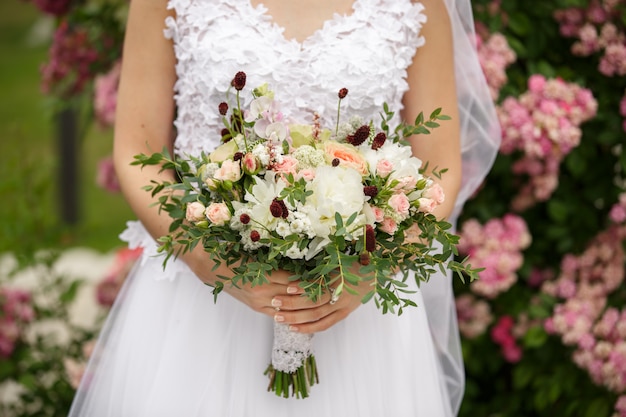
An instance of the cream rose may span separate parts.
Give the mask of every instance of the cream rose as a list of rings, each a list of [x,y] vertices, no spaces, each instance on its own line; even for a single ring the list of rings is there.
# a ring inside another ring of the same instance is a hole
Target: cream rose
[[[212,203],[205,209],[205,214],[209,221],[216,226],[222,226],[228,222],[231,218],[231,214],[228,207],[225,203]]]
[[[205,211],[205,207],[202,203],[198,202],[192,202],[187,204],[186,211],[186,219],[190,222],[196,222],[204,220],[205,216],[204,211]]]
[[[443,203],[445,199],[445,195],[443,189],[438,183],[434,183],[431,187],[426,190],[424,194],[424,197],[433,200],[438,204],[442,204]]]
[[[220,167],[216,171],[214,175],[214,179],[222,181],[231,181],[236,182],[241,178],[242,174],[239,161],[225,160]]]
[[[365,159],[354,146],[347,144],[343,144],[332,141],[328,141],[323,144],[323,149],[325,153],[327,162],[331,164],[334,159],[338,159],[340,161],[340,165],[344,167],[353,169],[363,176],[368,174],[368,164]]]

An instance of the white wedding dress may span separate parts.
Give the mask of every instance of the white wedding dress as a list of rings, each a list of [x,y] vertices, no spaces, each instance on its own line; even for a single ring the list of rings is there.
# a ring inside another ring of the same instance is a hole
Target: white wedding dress
[[[107,321],[73,405],[70,417],[155,417],[166,416],[196,417],[385,417],[447,417],[455,415],[462,396],[463,377],[449,276],[432,276],[439,288],[425,302],[421,296],[429,291],[430,282],[414,295],[418,308],[407,309],[402,316],[384,315],[370,302],[327,331],[315,335],[313,342],[320,378],[307,399],[282,399],[267,391],[268,379],[263,375],[271,356],[274,322],[223,293],[214,304],[212,292],[179,261],[171,261],[164,271],[153,240],[138,222],[131,222],[122,236],[132,247],[142,246],[145,253],[129,277]],[[178,17],[165,21],[165,36],[172,38],[178,62],[175,97],[178,105],[176,151],[180,156],[213,149],[219,142],[221,126],[217,110],[236,71],[245,71],[249,77],[244,92],[268,82],[284,112],[295,119],[309,120],[316,110],[329,126],[335,123],[338,89],[345,87],[350,91],[342,106],[343,115],[358,115],[378,122],[383,102],[399,112],[403,95],[407,89],[406,71],[416,50],[426,41],[419,33],[427,15],[422,5],[408,0],[355,0],[351,15],[336,15],[303,42],[286,39],[263,6],[253,7],[248,0],[171,0],[169,4]]]

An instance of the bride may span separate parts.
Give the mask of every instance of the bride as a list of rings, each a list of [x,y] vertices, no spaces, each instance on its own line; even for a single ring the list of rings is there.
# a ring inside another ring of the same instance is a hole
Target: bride
[[[135,154],[156,152],[166,147],[180,156],[198,154],[219,145],[221,123],[217,109],[234,73],[244,70],[252,87],[268,82],[290,118],[309,121],[315,111],[329,124],[335,118],[337,90],[345,87],[351,92],[342,105],[345,113],[377,121],[384,102],[398,112],[393,122],[413,120],[420,111],[427,113],[440,106],[452,119],[427,137],[414,138],[411,144],[414,154],[432,166],[448,168],[441,182],[447,198],[436,214],[454,221],[462,206],[490,168],[499,141],[493,108],[472,46],[473,25],[469,0],[264,0],[132,0],[127,27],[115,131],[114,157],[123,192],[141,222],[131,222],[122,236],[133,247],[143,247],[145,253],[127,281],[105,325],[69,415],[93,417],[217,416],[224,417],[253,416],[414,416],[424,417],[455,416],[463,395],[463,371],[449,276],[435,276],[415,294],[416,308],[406,310],[402,316],[382,315],[373,303],[361,304],[360,297],[345,293],[333,304],[328,296],[313,304],[283,271],[274,271],[263,286],[234,288],[228,285],[215,304],[208,285],[230,272],[225,266],[214,269],[208,254],[199,249],[168,263],[164,270],[153,239],[168,233],[169,218],[152,207],[152,197],[140,189],[156,178],[173,180],[173,173],[129,165]],[[305,400],[280,398],[266,391],[268,381],[263,375],[271,351],[273,321],[289,324],[292,332],[315,333],[314,347],[321,379]]]

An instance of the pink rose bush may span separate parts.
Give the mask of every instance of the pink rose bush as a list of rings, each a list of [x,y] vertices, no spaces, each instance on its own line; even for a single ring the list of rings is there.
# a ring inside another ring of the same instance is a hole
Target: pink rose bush
[[[473,339],[485,333],[488,327],[493,321],[493,317],[490,306],[486,301],[478,299],[472,294],[466,293],[457,297],[455,302],[459,324],[459,330],[464,337],[469,339]]]
[[[577,85],[558,79],[549,80],[540,75],[532,75],[528,81],[528,91],[517,98],[507,97],[497,109],[502,127],[502,142],[500,151],[504,154],[520,152],[521,156],[514,164],[512,168],[516,175],[528,177],[528,182],[522,186],[517,196],[511,204],[516,211],[522,211],[539,202],[547,200],[557,187],[560,164],[567,154],[580,144],[582,133],[579,125],[595,116],[597,109],[597,103],[590,90],[582,88]]]
[[[5,358],[9,358],[14,351],[17,344],[23,336],[23,330],[25,325],[31,322],[35,319],[35,312],[30,292],[23,290],[14,288],[0,287],[0,359]]]
[[[74,0],[31,0],[42,12],[55,16],[61,16],[67,13],[70,9]]]
[[[621,396],[615,407],[618,416],[624,415],[624,395],[626,395],[626,310],[609,306],[609,298],[624,284],[626,257],[624,246],[626,239],[626,192],[612,208],[609,215],[612,222],[608,229],[598,234],[583,253],[577,256],[568,255],[562,259],[561,272],[555,279],[544,282],[542,291],[562,301],[554,307],[553,315],[545,320],[544,327],[548,333],[558,335],[565,344],[573,347],[572,360],[581,368],[588,372],[593,382]]]
[[[489,34],[485,40],[477,34],[476,39],[479,60],[490,90],[491,95],[494,100],[498,99],[501,89],[507,82],[506,68],[510,65],[515,62],[517,58],[515,53],[509,46],[506,37],[499,33]]]
[[[513,363],[518,362],[522,356],[522,351],[513,334],[514,322],[513,318],[509,316],[501,316],[495,325],[491,330],[491,338],[496,344],[500,345],[502,354],[506,361]]]
[[[101,159],[98,163],[96,174],[96,184],[101,188],[106,191],[110,193],[117,193],[121,190],[118,177],[115,170],[113,161],[111,156],[108,156]]]
[[[105,74],[97,75],[94,82],[94,111],[97,122],[103,127],[113,127],[115,120],[115,114],[117,102],[117,93],[121,69],[121,61],[117,61],[109,71]]]
[[[81,93],[96,74],[93,69],[99,58],[98,53],[89,37],[86,29],[73,27],[64,19],[55,31],[52,45],[49,51],[49,60],[42,68],[42,88],[45,93],[51,93],[53,90],[62,96],[67,97]]]
[[[580,7],[574,7],[555,11],[555,18],[559,22],[562,35],[566,37],[576,38],[577,40],[572,46],[572,51],[574,55],[585,57],[595,54],[601,55],[598,67],[599,72],[608,77],[626,75],[626,36],[621,19],[621,1],[600,1],[596,0],[590,2],[586,8]]]
[[[469,219],[463,223],[460,234],[461,238],[458,246],[460,253],[469,255],[473,260],[474,265],[486,269],[479,273],[480,279],[471,284],[471,290],[475,293],[488,298],[494,298],[499,294],[508,290],[517,280],[517,271],[523,263],[522,251],[530,245],[531,239],[527,226],[522,218],[513,214],[507,214],[501,219],[490,219],[483,227],[476,219]]]

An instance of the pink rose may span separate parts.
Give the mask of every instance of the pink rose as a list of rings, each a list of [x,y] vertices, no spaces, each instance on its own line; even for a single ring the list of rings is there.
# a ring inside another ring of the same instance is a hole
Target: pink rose
[[[224,203],[212,203],[206,208],[205,213],[210,222],[216,226],[221,226],[225,224],[230,220],[231,216],[228,206]]]
[[[417,180],[415,177],[411,176],[404,176],[406,177],[399,178],[397,179],[398,183],[397,184],[394,188],[394,191],[399,192],[409,192],[409,193],[415,189],[417,185]]]
[[[286,155],[287,156],[283,156],[281,163],[276,163],[272,165],[271,169],[277,173],[282,174],[285,176],[289,174],[295,175],[297,171],[297,167],[298,161],[294,157]]]
[[[187,204],[186,211],[186,219],[190,222],[197,222],[205,219],[204,212],[206,208],[202,203],[196,202],[192,202]]]
[[[435,209],[437,207],[437,203],[433,200],[428,198],[419,198],[418,200],[419,204],[419,208],[418,211],[425,213],[432,213]]]
[[[403,218],[406,218],[409,214],[410,203],[408,197],[403,193],[399,193],[391,196],[388,201],[388,205],[398,214]]]
[[[221,167],[217,169],[214,175],[214,179],[224,181],[238,181],[242,175],[240,165],[238,161],[228,159],[223,161]]]
[[[393,170],[393,164],[389,161],[385,159],[382,159],[377,163],[376,168],[376,174],[382,178],[386,178]]]
[[[243,169],[246,174],[251,175],[255,175],[261,170],[262,166],[261,161],[256,156],[251,153],[246,153],[242,161]]]
[[[393,219],[389,217],[385,217],[378,227],[382,231],[391,235],[395,234],[398,228],[397,223]]]
[[[434,183],[431,187],[426,190],[424,194],[424,197],[435,201],[436,204],[441,204],[444,202],[445,198],[444,192],[442,187],[437,183]]]
[[[544,89],[546,82],[546,78],[541,75],[537,74],[533,74],[529,79],[528,82],[529,90],[534,93],[539,93]]]
[[[300,170],[298,174],[300,178],[304,178],[307,182],[313,181],[315,177],[316,173],[315,169],[309,168]]]
[[[120,192],[121,188],[114,167],[112,158],[110,156],[102,159],[98,162],[96,181],[97,185],[103,189],[109,192],[114,193]]]
[[[384,211],[380,208],[376,206],[371,206],[371,208],[375,218],[375,222],[378,223],[382,222],[384,218]]]

